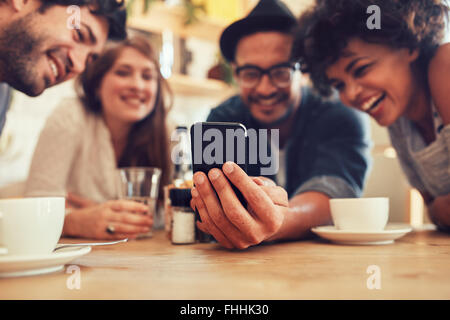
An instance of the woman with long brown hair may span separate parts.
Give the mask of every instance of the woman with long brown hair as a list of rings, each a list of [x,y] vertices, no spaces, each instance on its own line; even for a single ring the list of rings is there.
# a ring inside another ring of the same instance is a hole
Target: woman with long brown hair
[[[150,216],[136,213],[146,213],[149,207],[132,201],[118,200],[117,169],[123,167],[157,167],[162,170],[161,187],[167,184],[170,176],[171,167],[166,117],[168,109],[166,99],[171,92],[160,72],[156,54],[146,39],[137,35],[122,42],[113,44],[104,51],[101,56],[89,65],[77,81],[78,99],[57,108],[47,121],[39,139],[33,158],[25,194],[27,196],[67,196],[68,209],[63,230],[63,235],[98,239],[135,238],[140,234],[148,232],[152,226],[153,220]]]

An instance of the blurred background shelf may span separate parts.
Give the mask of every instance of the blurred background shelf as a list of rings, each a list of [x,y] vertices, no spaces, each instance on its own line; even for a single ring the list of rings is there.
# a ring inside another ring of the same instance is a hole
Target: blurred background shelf
[[[236,92],[236,89],[222,81],[213,79],[200,79],[193,78],[189,76],[180,74],[173,74],[168,80],[170,86],[174,93],[175,94],[190,96],[203,97],[215,96],[218,100],[222,100]]]
[[[134,3],[128,23],[129,27],[135,28],[151,32],[163,32],[167,30],[170,30],[181,37],[194,37],[214,42],[218,42],[221,33],[228,23],[202,15],[197,22],[189,25],[184,24],[186,17],[184,8],[179,5],[168,5],[162,2],[153,2],[150,7],[147,13],[143,13],[140,9],[143,5],[138,2]]]

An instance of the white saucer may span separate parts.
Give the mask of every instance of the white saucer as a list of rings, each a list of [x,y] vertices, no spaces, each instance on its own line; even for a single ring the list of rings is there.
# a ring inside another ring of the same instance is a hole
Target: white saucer
[[[11,277],[27,276],[45,274],[63,270],[64,265],[79,257],[83,256],[91,251],[91,246],[79,247],[66,248],[49,254],[39,255],[18,255],[0,256],[0,278]]]
[[[403,236],[412,230],[411,226],[396,224],[390,224],[382,231],[377,232],[340,230],[336,229],[335,226],[324,226],[313,228],[310,230],[323,238],[331,241],[335,243],[350,245],[380,245],[393,243],[397,239]]]

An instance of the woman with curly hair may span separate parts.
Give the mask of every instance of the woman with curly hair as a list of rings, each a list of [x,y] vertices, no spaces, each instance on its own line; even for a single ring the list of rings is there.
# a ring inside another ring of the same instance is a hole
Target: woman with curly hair
[[[26,187],[25,196],[67,196],[67,203],[71,208],[65,216],[63,235],[96,239],[110,239],[135,238],[151,229],[154,220],[149,215],[135,213],[147,213],[150,208],[137,202],[125,200],[118,200],[119,190],[117,183],[117,168],[134,166],[157,167],[162,170],[160,196],[162,187],[168,183],[171,169],[168,136],[166,126],[168,84],[161,75],[156,53],[145,38],[136,36],[110,46],[93,62],[87,67],[78,80],[79,97],[58,107],[48,119],[39,139],[33,158]]]
[[[343,103],[369,114],[381,125],[388,128],[392,144],[396,150],[403,169],[412,185],[420,191],[428,207],[430,218],[441,229],[450,231],[450,44],[443,44],[449,8],[448,1],[430,0],[316,0],[314,6],[300,17],[294,53],[300,60],[303,71],[309,74],[316,89],[325,94],[331,94],[335,88]],[[367,9],[374,5],[379,6],[375,14],[379,14],[380,28],[369,28],[367,23],[373,12]]]

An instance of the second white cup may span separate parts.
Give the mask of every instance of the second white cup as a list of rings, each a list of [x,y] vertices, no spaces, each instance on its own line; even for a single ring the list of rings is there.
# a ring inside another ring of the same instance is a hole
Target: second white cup
[[[340,230],[355,231],[361,231],[365,232],[370,231],[383,231],[388,221],[389,213],[389,198],[385,197],[380,197],[378,198],[356,198],[334,199],[330,199],[330,208],[333,221],[336,228]]]

